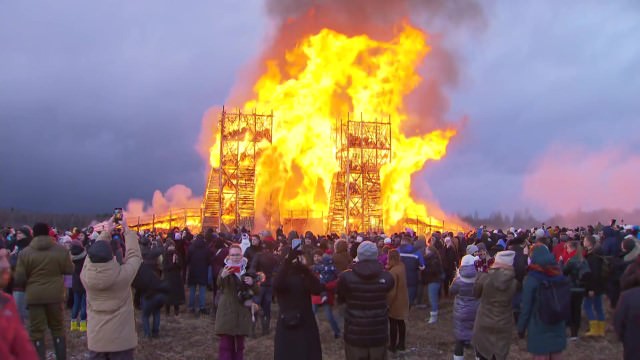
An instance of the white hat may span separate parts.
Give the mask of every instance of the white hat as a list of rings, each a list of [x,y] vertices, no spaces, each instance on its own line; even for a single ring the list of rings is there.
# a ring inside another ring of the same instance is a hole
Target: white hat
[[[546,236],[544,229],[540,228],[535,231],[535,238],[538,239],[542,238]]]
[[[504,267],[513,266],[515,256],[515,252],[510,250],[506,250],[508,251],[501,251],[497,253],[496,253],[495,257],[494,266]]]
[[[357,236],[356,238],[356,242],[359,243],[361,243],[363,241],[363,237],[361,236]]]
[[[461,262],[461,266],[475,265],[474,264],[475,260],[476,262],[476,257],[475,257],[471,255],[466,255],[462,258]]]
[[[391,238],[388,237],[384,239],[384,244],[391,244],[392,242]]]

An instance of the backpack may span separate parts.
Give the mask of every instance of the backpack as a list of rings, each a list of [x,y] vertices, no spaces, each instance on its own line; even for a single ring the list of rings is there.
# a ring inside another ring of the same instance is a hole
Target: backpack
[[[571,311],[571,281],[563,276],[561,279],[553,281],[544,280],[540,282],[537,294],[538,298],[538,316],[543,323],[549,325],[554,325],[564,321],[568,321]]]

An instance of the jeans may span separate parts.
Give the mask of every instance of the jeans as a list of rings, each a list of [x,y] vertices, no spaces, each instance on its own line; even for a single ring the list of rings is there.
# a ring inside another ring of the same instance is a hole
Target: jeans
[[[431,282],[433,283],[428,283],[427,287],[428,291],[428,295],[431,308],[431,311],[436,312],[438,311],[439,306],[439,294],[441,283],[439,282]]]
[[[166,296],[162,294],[156,294],[149,297],[142,297],[141,301],[142,313],[142,321],[143,331],[145,336],[156,335],[159,333],[160,319],[161,310],[164,305],[166,298]],[[153,326],[150,330],[150,323],[149,321],[151,316],[153,316]]]
[[[340,329],[332,311],[332,306],[328,304],[319,305],[320,306],[324,307],[325,311],[325,314],[329,322],[334,333],[335,337],[339,337],[340,333]],[[313,304],[312,307],[314,315],[315,314],[316,314],[318,306],[318,305]]]
[[[13,291],[13,297],[15,301],[17,309],[23,324],[27,324],[28,322],[28,312],[26,304],[25,293],[24,291]]]
[[[270,286],[261,286],[260,291],[257,302],[260,307],[263,311],[264,317],[269,322],[271,318],[271,307],[273,292],[273,288]]]
[[[80,321],[86,321],[87,317],[86,306],[86,293],[74,292],[73,295],[73,304],[71,318],[72,320],[76,320],[80,316]]]
[[[409,303],[411,305],[415,305],[416,298],[417,294],[417,288],[416,286],[412,286],[407,288],[408,289]],[[419,301],[421,300],[420,298]]]
[[[200,285],[191,285],[189,286],[190,290],[189,302],[188,306],[190,310],[195,310],[195,299],[196,287],[200,288],[199,289],[198,308],[200,310],[206,309],[205,308],[206,286]]]
[[[587,318],[591,321],[597,320],[598,321],[604,321],[605,317],[603,309],[602,298],[602,294],[598,295],[594,295],[593,297],[585,296],[583,306]]]

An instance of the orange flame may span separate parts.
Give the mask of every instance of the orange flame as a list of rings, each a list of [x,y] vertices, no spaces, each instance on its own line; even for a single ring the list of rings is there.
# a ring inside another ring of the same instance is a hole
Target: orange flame
[[[268,59],[266,72],[255,82],[253,99],[245,103],[244,110],[274,111],[273,138],[271,146],[266,145],[258,161],[256,172],[256,214],[260,215],[265,207],[271,206],[283,212],[292,209],[308,209],[319,213],[328,211],[332,177],[339,169],[334,142],[332,135],[338,118],[345,118],[348,112],[364,113],[372,118],[389,115],[391,120],[393,160],[381,169],[383,220],[386,227],[392,227],[407,217],[429,220],[427,207],[414,201],[411,196],[411,175],[422,169],[428,160],[438,160],[445,155],[448,142],[457,132],[453,129],[438,130],[427,134],[408,137],[402,133],[402,125],[410,120],[405,109],[404,98],[422,81],[416,70],[430,49],[426,42],[427,34],[409,25],[404,25],[392,40],[386,42],[373,40],[366,35],[349,37],[326,28],[300,41],[297,47],[288,51],[282,61]],[[209,154],[212,167],[219,167],[219,133]]]

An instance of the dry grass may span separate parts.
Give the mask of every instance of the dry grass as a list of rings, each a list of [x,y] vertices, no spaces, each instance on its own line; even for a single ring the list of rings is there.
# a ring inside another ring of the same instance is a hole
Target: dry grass
[[[162,313],[160,338],[151,340],[140,340],[136,353],[136,359],[152,360],[177,359],[216,359],[218,340],[213,334],[213,316],[197,318],[190,314],[182,314],[178,317],[166,316]],[[391,357],[391,359],[451,359],[453,348],[451,301],[442,300],[440,321],[433,326],[426,323],[428,309],[412,309],[407,327],[407,347],[411,349],[406,354]],[[570,343],[564,354],[566,359],[622,359],[622,347],[610,330],[607,336],[601,339],[582,338]],[[343,341],[333,339],[333,334],[323,314],[319,312],[319,322],[324,360],[344,359]],[[245,360],[265,360],[273,358],[273,333],[269,336],[246,340]],[[69,359],[88,359],[85,335],[75,332],[69,335]],[[526,344],[524,340],[519,340],[514,332],[509,360],[531,359],[531,355],[526,352]],[[465,359],[475,359],[470,350],[466,350]],[[49,358],[54,359],[53,354],[49,352]]]

